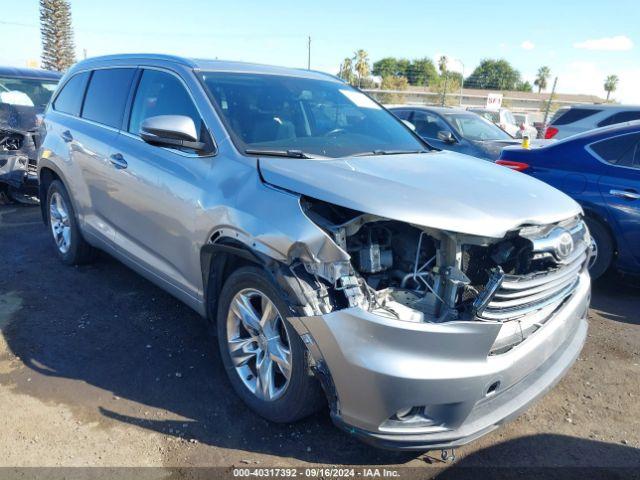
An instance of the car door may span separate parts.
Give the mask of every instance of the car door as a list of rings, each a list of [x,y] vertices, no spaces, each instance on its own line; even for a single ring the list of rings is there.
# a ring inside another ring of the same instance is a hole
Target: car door
[[[194,264],[200,257],[193,253],[194,246],[192,241],[197,216],[200,211],[202,194],[211,165],[210,158],[185,148],[169,148],[151,145],[142,140],[139,135],[142,122],[147,118],[159,115],[185,115],[191,117],[200,132],[206,131],[200,114],[185,84],[178,75],[167,70],[147,68],[141,70],[136,90],[132,97],[129,113],[117,142],[114,154],[122,164],[113,179],[110,188],[111,206],[110,219],[116,227],[116,241],[122,255],[146,271],[163,280],[185,295],[196,298],[202,293],[191,272],[200,271],[200,266]]]
[[[118,167],[113,157],[113,146],[116,141],[123,118],[126,104],[136,70],[135,68],[103,68],[91,72],[80,115],[81,120],[72,134],[77,145],[74,154],[74,160],[80,170],[87,203],[83,218],[86,231],[112,244],[115,239],[115,230],[111,210],[112,203],[111,188],[113,180],[117,175]]]
[[[640,132],[613,137],[591,144],[588,148],[604,165],[599,181],[600,193],[605,201],[610,215],[622,237],[627,250],[636,261],[640,263]],[[621,251],[621,256],[627,252]]]

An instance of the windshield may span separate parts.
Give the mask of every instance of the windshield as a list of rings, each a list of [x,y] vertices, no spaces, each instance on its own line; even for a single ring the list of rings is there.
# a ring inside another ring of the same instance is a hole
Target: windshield
[[[494,124],[482,117],[474,114],[467,114],[449,113],[444,115],[448,122],[453,125],[460,135],[464,138],[474,141],[499,140],[509,140],[513,138]]]
[[[248,73],[202,72],[202,80],[237,145],[243,152],[272,151],[294,151],[312,155],[337,158],[370,152],[400,152],[425,150],[425,146],[397,119],[363,94],[344,84],[337,82],[288,76]]]
[[[22,107],[31,107],[35,109],[35,113],[43,113],[47,104],[56,88],[58,82],[54,80],[35,79],[10,77],[0,77],[0,104]]]

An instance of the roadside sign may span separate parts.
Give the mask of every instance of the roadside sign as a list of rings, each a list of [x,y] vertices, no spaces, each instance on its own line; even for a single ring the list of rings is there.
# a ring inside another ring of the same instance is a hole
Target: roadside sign
[[[501,94],[489,93],[487,97],[486,104],[486,109],[492,110],[496,110],[500,109],[502,103],[503,95]]]

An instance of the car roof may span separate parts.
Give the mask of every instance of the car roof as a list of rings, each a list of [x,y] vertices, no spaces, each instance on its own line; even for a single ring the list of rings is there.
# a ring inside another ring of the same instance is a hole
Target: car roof
[[[587,143],[612,136],[640,132],[640,119],[628,122],[620,123],[594,129],[573,135],[559,140],[553,143],[552,145],[558,145],[575,141],[585,141]]]
[[[612,110],[640,110],[640,105],[636,105],[610,104],[579,104],[575,105],[572,105],[568,107],[563,107],[570,109],[578,108],[583,109]]]
[[[30,68],[24,68],[5,66],[0,66],[0,76],[5,77],[40,79],[45,79],[58,80],[62,77],[62,73],[54,71]]]
[[[386,109],[393,110],[405,109],[420,110],[429,111],[441,114],[454,113],[458,113],[467,114],[467,110],[456,108],[449,107],[433,106],[418,104],[390,104],[385,106]]]
[[[72,70],[77,70],[96,67],[104,67],[124,62],[143,65],[147,62],[179,65],[196,70],[242,73],[257,73],[298,77],[314,79],[329,80],[344,83],[341,79],[328,73],[312,70],[275,66],[237,61],[191,58],[172,55],[147,53],[134,53],[130,54],[121,54],[93,57],[79,62],[73,66]]]

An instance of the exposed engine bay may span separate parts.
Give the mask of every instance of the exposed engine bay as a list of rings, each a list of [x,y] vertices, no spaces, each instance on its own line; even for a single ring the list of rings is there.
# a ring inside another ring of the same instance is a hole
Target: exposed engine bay
[[[338,271],[330,281],[334,281],[336,290],[344,292],[351,306],[362,306],[381,315],[413,322],[442,322],[456,320],[506,321],[536,314],[566,297],[576,283],[578,273],[588,259],[589,236],[583,222],[577,217],[555,225],[523,227],[501,239],[479,237],[423,228],[362,213],[315,200],[306,198],[301,202],[308,217],[327,232],[339,247],[351,256],[350,266]],[[539,325],[541,318],[531,320]]]

